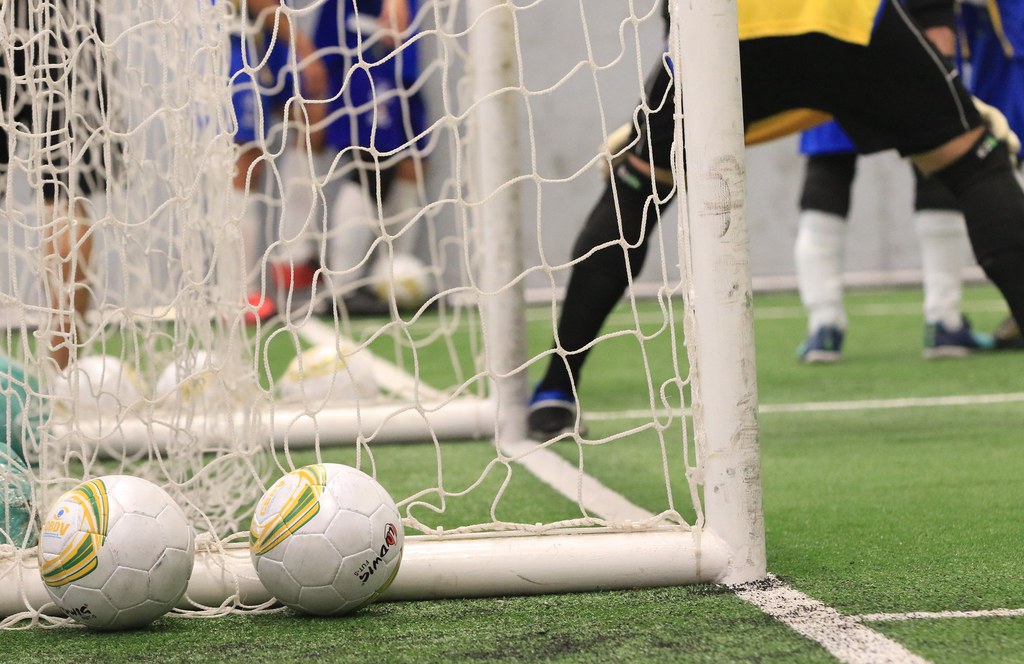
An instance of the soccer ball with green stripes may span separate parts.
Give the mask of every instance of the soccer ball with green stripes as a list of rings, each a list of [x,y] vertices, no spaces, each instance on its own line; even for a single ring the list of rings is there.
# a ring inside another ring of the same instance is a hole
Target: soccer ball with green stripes
[[[107,630],[131,629],[146,625],[171,610],[185,593],[194,563],[194,533],[181,508],[166,492],[152,482],[132,476],[117,475],[97,478],[83,483],[60,497],[48,512],[41,531],[38,553],[41,576],[52,601],[69,617],[92,628]]]
[[[397,574],[402,557],[404,535],[399,513],[392,498],[376,480],[355,468],[339,464],[316,464],[297,469],[285,475],[269,488],[256,506],[250,532],[251,557],[260,581],[281,603],[303,613],[326,616],[350,613],[374,601],[385,591]]]

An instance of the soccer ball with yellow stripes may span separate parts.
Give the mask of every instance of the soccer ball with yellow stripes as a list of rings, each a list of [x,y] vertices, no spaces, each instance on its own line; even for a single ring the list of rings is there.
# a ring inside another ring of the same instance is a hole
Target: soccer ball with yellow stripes
[[[251,557],[260,581],[281,603],[303,613],[326,616],[350,613],[374,601],[383,594],[397,574],[402,557],[404,535],[399,513],[393,500],[383,487],[369,475],[349,466],[328,463],[307,466],[288,473],[271,486],[256,506],[250,532]]]
[[[48,512],[41,531],[38,553],[41,576],[52,601],[69,617],[92,628],[107,630],[129,629],[144,626],[171,610],[185,593],[194,563],[194,533],[181,508],[166,492],[152,482],[133,476],[117,475],[97,478],[83,483],[62,495]]]

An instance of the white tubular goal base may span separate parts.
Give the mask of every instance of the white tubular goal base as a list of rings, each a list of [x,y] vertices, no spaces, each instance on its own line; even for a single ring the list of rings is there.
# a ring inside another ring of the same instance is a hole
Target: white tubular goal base
[[[457,536],[441,539],[420,536],[408,537],[399,574],[382,599],[391,601],[546,594],[722,582],[730,562],[730,553],[722,540],[708,530],[669,529],[628,533],[588,532],[509,537],[477,537]],[[251,607],[271,604],[274,600],[257,579],[246,544],[233,544],[216,551],[199,552],[186,596],[179,605],[182,609],[216,608],[226,604]],[[7,546],[0,550],[0,616],[14,616],[27,610],[51,612],[53,608],[39,575],[36,557],[29,552],[20,557],[17,551]]]
[[[320,443],[350,444],[358,440],[370,438],[381,443],[421,442],[435,436],[440,440],[474,440],[493,436],[496,405],[491,399],[465,397],[438,404],[420,403],[416,405],[392,402],[355,408],[332,408],[315,411],[298,406],[279,403],[262,415],[259,430],[265,434],[261,442],[273,447],[287,446],[293,449],[309,449]],[[184,436],[200,435],[210,445],[230,440],[250,422],[248,413],[238,411],[229,416],[196,415],[189,418],[187,431],[170,418],[150,419],[130,412],[122,413],[116,425],[96,419],[81,419],[72,427],[53,425],[50,429],[52,439],[73,442],[89,453],[95,452],[106,459],[130,457],[146,451],[166,452]]]

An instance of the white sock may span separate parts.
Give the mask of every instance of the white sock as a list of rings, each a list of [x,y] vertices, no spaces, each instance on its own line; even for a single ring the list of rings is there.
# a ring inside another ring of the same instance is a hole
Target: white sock
[[[263,236],[262,219],[254,200],[248,200],[245,192],[232,188],[232,206],[234,214],[240,215],[239,228],[242,237],[243,257],[243,266],[245,270],[245,284],[248,289],[258,288],[262,280],[260,273],[262,267],[263,251]]]
[[[377,235],[376,230],[379,226],[376,205],[361,186],[353,182],[345,181],[341,186],[334,201],[329,221],[330,233],[326,256],[330,273],[330,280],[334,287],[340,290],[363,276],[369,266],[367,253]]]
[[[313,257],[316,249],[315,242],[316,233],[321,225],[320,220],[322,210],[320,194],[316,189],[315,172],[310,172],[310,165],[305,149],[300,147],[290,147],[284,154],[278,166],[283,185],[282,197],[283,201],[282,215],[279,226],[280,236],[274,250],[273,261],[278,262],[305,263]],[[314,154],[313,166],[315,170],[318,161]]]
[[[924,306],[924,315],[927,323],[941,322],[948,331],[956,331],[961,327],[962,275],[969,249],[969,241],[963,216],[960,212],[944,210],[924,210],[914,214],[915,229],[921,248],[923,276]]]
[[[808,326],[811,333],[822,326],[831,326],[846,329],[847,320],[843,304],[843,271],[846,221],[840,216],[815,210],[805,210],[800,215],[798,233],[794,252],[800,297],[808,314]]]
[[[394,241],[396,253],[416,254],[422,219],[418,220],[414,226],[408,226],[414,217],[422,210],[423,206],[419,193],[418,183],[397,176],[392,184],[383,208],[388,225],[388,232],[392,234],[402,233]]]

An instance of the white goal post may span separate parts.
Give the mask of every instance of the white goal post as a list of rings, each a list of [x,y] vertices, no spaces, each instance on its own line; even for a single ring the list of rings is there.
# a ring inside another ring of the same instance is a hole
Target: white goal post
[[[70,366],[55,372],[45,346],[60,315],[50,303],[40,232],[48,213],[33,185],[45,167],[20,145],[1,212],[9,226],[0,297],[7,333],[0,352],[26,369],[28,404],[38,421],[20,425],[38,512],[75,483],[104,474],[131,473],[150,477],[182,503],[199,533],[195,570],[178,612],[205,616],[273,607],[252,566],[245,537],[247,511],[280,472],[342,450],[390,488],[385,457],[404,454],[434,466],[422,473],[436,482],[393,494],[405,518],[406,544],[401,570],[383,598],[397,600],[570,592],[701,583],[742,583],[767,576],[760,479],[751,282],[748,260],[736,0],[672,1],[667,53],[660,35],[660,0],[618,0],[605,6],[556,0],[418,0],[410,25],[396,30],[391,59],[418,52],[419,73],[392,90],[379,87],[373,95],[396,95],[406,110],[418,92],[429,101],[427,119],[397,148],[369,148],[377,170],[411,161],[418,201],[405,211],[390,211],[382,189],[368,199],[374,233],[358,266],[331,266],[332,249],[347,238],[333,214],[353,171],[351,147],[315,154],[315,128],[367,110],[338,106],[322,121],[293,78],[261,78],[270,57],[243,62],[251,87],[285,90],[283,115],[275,122],[260,113],[256,140],[239,143],[241,121],[231,95],[246,79],[230,70],[230,35],[239,30],[257,55],[281,36],[274,17],[260,25],[235,14],[229,2],[159,0],[49,0],[119,8],[99,43],[117,72],[109,81],[111,98],[130,100],[106,117],[102,134],[125,142],[125,173],[111,173],[89,210],[97,247],[88,269],[93,309],[79,325]],[[578,429],[556,441],[528,441],[525,426],[531,380],[554,352],[530,343],[527,331],[543,324],[548,344],[557,321],[558,301],[531,310],[525,297],[528,283],[558,289],[573,265],[548,247],[541,228],[554,215],[570,237],[579,226],[561,219],[560,197],[573,188],[594,192],[596,167],[613,157],[596,139],[577,156],[555,144],[576,144],[580,127],[551,127],[552,105],[572,102],[582,124],[606,135],[626,115],[656,62],[671,63],[676,81],[677,128],[675,161],[678,225],[669,214],[651,242],[662,280],[657,334],[647,334],[632,292],[626,329],[606,331],[599,343],[636,339],[640,361],[630,375],[651,402],[637,422],[593,419],[594,434]],[[0,540],[0,629],[54,619],[33,549]],[[406,251],[416,252],[429,270],[431,292],[408,308],[392,294],[388,314],[360,319],[345,308],[352,288],[378,288],[367,267]],[[640,507],[591,476],[605,454],[638,441],[650,448],[654,476],[666,485],[655,506]],[[544,523],[504,515],[520,473],[570,507]],[[325,0],[284,1],[275,17],[310,30]],[[530,44],[563,40],[554,25],[581,37],[565,38],[566,68],[531,61]],[[320,48],[319,56],[341,54],[354,72],[385,37],[375,35],[353,47]],[[246,220],[255,208],[261,215],[262,257],[247,268]],[[259,150],[241,196],[230,196],[239,153]],[[280,307],[277,313],[250,327],[253,288]],[[448,502],[477,500],[477,521],[446,521]],[[460,463],[448,442],[485,458],[462,485]],[[310,260],[312,284],[274,282],[275,265],[297,272]],[[326,348],[332,360],[326,387],[310,353]],[[670,366],[653,366],[647,355],[659,344],[670,347]],[[285,71],[300,77],[305,64],[287,43]],[[89,375],[85,359],[96,354],[119,361]],[[607,26],[603,44],[590,35],[602,18]],[[371,392],[359,392],[362,370],[371,378]],[[654,55],[641,44],[657,33]],[[629,85],[610,87],[612,73]],[[157,387],[170,369],[170,388]]]

